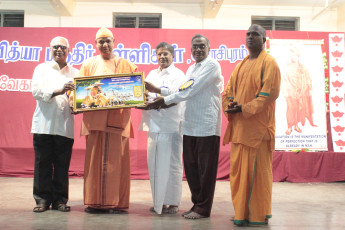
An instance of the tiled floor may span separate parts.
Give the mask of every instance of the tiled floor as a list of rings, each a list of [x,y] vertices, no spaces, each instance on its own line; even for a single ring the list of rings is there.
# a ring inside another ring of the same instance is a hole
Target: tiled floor
[[[194,230],[213,229],[217,230],[230,229],[249,229],[249,227],[237,227],[229,220],[234,214],[230,197],[230,189],[229,182],[218,181],[217,185],[212,213],[210,218],[198,220],[187,220],[180,216],[182,212],[188,210],[191,206],[189,189],[187,183],[183,181],[183,196],[179,214],[173,215],[158,216],[150,213],[151,201],[151,194],[148,180],[132,180],[131,185],[131,200],[129,214],[97,214],[99,215],[85,213],[83,203],[83,179],[70,179],[70,200],[71,212],[67,213],[56,211],[47,211],[43,213],[33,213],[34,201],[32,195],[32,178],[16,178],[0,177],[0,230],[21,230],[32,229],[37,230],[54,229],[62,229],[77,230],[81,229],[94,230],[105,230],[110,229],[115,230],[150,229],[159,230],[163,229],[180,230]],[[337,229],[345,229],[345,182],[331,183],[291,183],[275,182],[273,186],[273,198],[272,211],[273,217],[270,221],[269,225],[261,228],[267,229],[290,230],[309,229],[313,230],[318,229],[330,230]]]

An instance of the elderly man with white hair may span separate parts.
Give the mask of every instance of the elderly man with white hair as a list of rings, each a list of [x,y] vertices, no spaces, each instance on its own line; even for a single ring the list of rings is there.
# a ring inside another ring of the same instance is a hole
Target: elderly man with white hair
[[[33,133],[33,143],[35,154],[34,180],[33,195],[36,202],[36,207],[32,210],[35,212],[43,212],[49,209],[51,204],[53,209],[65,212],[70,211],[70,207],[66,205],[68,200],[68,173],[74,139],[74,119],[69,106],[69,98],[67,92],[72,90],[76,87],[71,82],[78,74],[78,70],[68,65],[66,61],[69,51],[69,44],[67,39],[63,37],[54,37],[50,44],[50,49],[53,60],[54,61],[40,64],[35,69],[32,81],[32,93],[37,102],[36,109],[33,116],[31,133]]]

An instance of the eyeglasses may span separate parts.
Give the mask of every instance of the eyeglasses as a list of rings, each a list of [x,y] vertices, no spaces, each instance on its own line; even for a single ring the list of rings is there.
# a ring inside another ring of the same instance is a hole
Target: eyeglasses
[[[206,45],[202,44],[198,45],[192,45],[192,48],[196,50],[199,48],[202,50],[204,50],[206,47]]]
[[[55,45],[51,47],[54,47],[52,48],[56,50],[60,48],[62,50],[64,50],[68,47],[61,45]]]

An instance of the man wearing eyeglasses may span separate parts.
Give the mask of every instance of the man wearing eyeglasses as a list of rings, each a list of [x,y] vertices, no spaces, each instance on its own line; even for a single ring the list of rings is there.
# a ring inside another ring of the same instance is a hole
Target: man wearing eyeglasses
[[[75,89],[74,84],[70,82],[78,75],[78,70],[68,65],[66,61],[69,51],[69,44],[67,39],[63,37],[56,37],[51,40],[50,47],[51,54],[54,61],[40,64],[35,68],[32,81],[32,93],[37,102],[36,109],[33,116],[31,133],[33,133],[33,143],[35,154],[34,178],[33,195],[36,202],[36,207],[32,210],[35,212],[43,212],[49,209],[51,204],[53,209],[65,212],[69,212],[71,207],[67,206],[68,196],[68,173],[74,139],[74,118],[71,112],[69,104],[69,97],[67,92]]]
[[[188,211],[183,213],[182,216],[187,219],[195,219],[206,218],[210,216],[213,200],[217,173],[220,141],[221,119],[221,95],[224,85],[220,64],[209,56],[210,46],[208,38],[202,35],[197,34],[192,39],[192,46],[191,51],[196,63],[190,66],[186,74],[188,81],[181,87],[179,92],[161,98],[147,105],[150,108],[158,108],[183,101],[185,101],[185,108],[182,127],[183,139],[183,156],[185,172],[192,196],[193,207]]]

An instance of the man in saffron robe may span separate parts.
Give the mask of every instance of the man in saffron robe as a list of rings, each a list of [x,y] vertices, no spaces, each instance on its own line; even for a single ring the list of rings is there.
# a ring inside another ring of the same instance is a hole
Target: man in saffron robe
[[[300,53],[299,48],[295,46],[291,46],[290,51],[290,62],[287,64],[286,71],[283,75],[282,80],[283,82],[282,87],[282,91],[286,100],[287,106],[286,116],[287,122],[287,126],[286,135],[290,135],[293,129],[300,133],[302,132],[302,128],[298,126],[299,122],[303,127],[305,124],[307,118],[311,126],[316,127],[313,120],[313,114],[312,91],[312,80],[308,70],[300,61]]]
[[[272,152],[274,151],[275,129],[275,100],[278,98],[280,86],[280,71],[278,66],[273,57],[268,54],[264,49],[264,44],[266,40],[266,31],[261,26],[253,24],[249,29],[246,36],[246,44],[250,54],[240,63],[236,67],[232,74],[222,97],[223,109],[229,121],[226,132],[224,137],[223,144],[227,144],[231,141],[230,168],[230,177],[232,200],[235,212],[235,216],[233,220],[235,225],[261,226],[266,224],[271,216],[272,177]]]
[[[95,111],[84,113],[81,130],[81,135],[86,136],[86,149],[84,175],[84,204],[88,206],[85,211],[91,213],[109,212],[110,213],[120,213],[129,207],[130,181],[130,167],[129,144],[129,138],[133,136],[130,114],[130,109],[115,109],[109,110]],[[106,28],[100,28],[96,35],[96,45],[101,54],[84,61],[79,73],[79,77],[88,76],[136,72],[137,67],[130,62],[113,54],[114,42],[114,38],[112,32]]]

